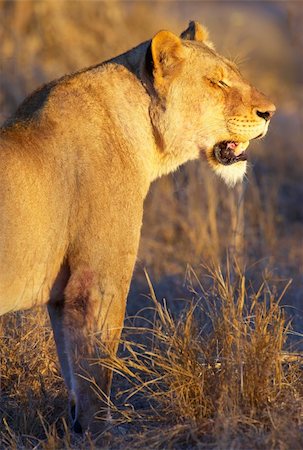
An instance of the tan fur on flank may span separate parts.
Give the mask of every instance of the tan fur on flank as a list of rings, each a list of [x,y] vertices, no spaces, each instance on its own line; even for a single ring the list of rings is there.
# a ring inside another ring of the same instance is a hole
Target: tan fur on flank
[[[274,111],[274,106],[259,92],[242,78],[236,66],[218,54],[204,41],[208,35],[200,24],[192,21],[180,38],[168,31],[161,31],[151,40],[114,59],[52,82],[36,91],[23,102],[15,114],[0,130],[0,314],[47,303],[53,328],[63,375],[70,394],[73,426],[76,431],[96,427],[95,415],[106,402],[110,392],[111,372],[92,362],[108,351],[116,351],[123,323],[126,299],[138,249],[143,210],[143,202],[152,180],[203,154],[211,168],[230,184],[243,179],[247,162],[241,161],[229,166],[222,165],[214,158],[213,149],[216,143],[223,141],[236,141],[246,146],[250,140],[266,133],[268,123],[255,112]],[[88,379],[93,379],[103,392],[103,401],[97,396]],[[103,343],[102,354],[96,340]]]

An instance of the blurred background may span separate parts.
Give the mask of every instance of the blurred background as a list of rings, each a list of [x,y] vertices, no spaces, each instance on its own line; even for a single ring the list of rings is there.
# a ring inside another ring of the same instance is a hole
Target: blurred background
[[[148,291],[144,268],[149,272],[158,300],[164,298],[176,318],[186,302],[203,295],[203,289],[187,289],[196,278],[209,286],[205,264],[220,264],[224,273],[227,260],[235,258],[246,275],[247,286],[258,288],[263,281],[280,295],[290,278],[293,282],[283,298],[285,310],[292,321],[293,330],[288,344],[294,349],[302,348],[303,318],[303,75],[303,3],[287,1],[194,1],[124,1],[66,1],[0,0],[0,123],[13,113],[23,98],[40,85],[68,73],[112,57],[150,38],[161,29],[168,29],[179,35],[187,26],[188,21],[194,19],[207,26],[217,50],[237,63],[247,78],[276,103],[277,109],[267,136],[262,140],[251,143],[248,153],[250,164],[249,173],[243,185],[230,189],[210,172],[204,161],[194,161],[186,164],[175,173],[155,181],[146,200],[141,244],[128,302],[129,318],[151,304],[147,295]],[[0,319],[0,446],[4,448],[38,448],[38,443],[47,436],[49,445],[43,443],[41,448],[55,448],[56,426],[66,431],[66,393],[60,373],[51,330],[45,308],[33,311],[8,314]],[[283,430],[292,429],[287,421]]]
[[[138,261],[130,295],[129,314],[133,313],[147,301],[139,294],[147,290],[142,268],[147,268],[159,297],[165,296],[174,309],[175,299],[187,295],[184,281],[187,265],[194,267],[200,277],[203,272],[202,263],[219,262],[224,265],[227,255],[236,255],[253,282],[266,278],[282,289],[288,279],[292,278],[293,282],[284,299],[288,312],[294,316],[294,328],[302,333],[303,257],[303,181],[302,177],[303,157],[302,131],[303,123],[303,3],[287,1],[254,2],[244,1],[194,1],[151,1],[28,1],[0,0],[0,121],[4,121],[16,108],[26,95],[40,85],[62,75],[99,62],[116,55],[151,37],[160,29],[166,28],[178,34],[187,27],[189,19],[197,20],[207,26],[217,50],[238,63],[243,73],[276,103],[278,110],[265,140],[252,143],[249,150],[250,169],[244,185],[233,190],[229,189],[210,172],[204,161],[189,162],[177,172],[155,182],[146,200],[144,223]]]

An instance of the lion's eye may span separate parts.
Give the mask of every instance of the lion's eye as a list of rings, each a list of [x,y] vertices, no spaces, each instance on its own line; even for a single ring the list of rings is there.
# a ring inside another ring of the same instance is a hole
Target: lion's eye
[[[221,81],[217,81],[219,82],[217,83],[220,87],[227,88],[230,86],[222,80],[219,80]]]
[[[216,87],[220,87],[224,89],[231,87],[225,82],[225,81],[216,79],[212,78],[208,78],[209,82],[215,87],[218,86]]]

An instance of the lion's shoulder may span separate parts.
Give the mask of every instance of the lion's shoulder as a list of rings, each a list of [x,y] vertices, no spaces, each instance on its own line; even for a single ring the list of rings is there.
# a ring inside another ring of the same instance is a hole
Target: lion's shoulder
[[[39,87],[26,97],[11,117],[9,117],[3,125],[3,129],[22,122],[25,123],[38,119],[53,99],[62,97],[75,92],[79,90],[79,100],[81,95],[89,95],[93,86],[97,92],[98,83],[102,86],[101,78],[107,74],[109,81],[112,77],[112,82],[116,81],[116,75],[121,78],[128,76],[130,82],[134,84],[135,77],[130,77],[131,74],[137,76],[140,68],[139,61],[141,52],[138,52],[135,48],[135,52],[128,52],[117,57],[63,76]]]

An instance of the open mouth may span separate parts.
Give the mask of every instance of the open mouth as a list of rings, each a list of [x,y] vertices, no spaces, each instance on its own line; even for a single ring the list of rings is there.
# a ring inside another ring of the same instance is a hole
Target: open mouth
[[[230,165],[236,163],[240,161],[246,161],[247,157],[245,151],[248,146],[249,142],[241,143],[233,141],[223,141],[216,144],[213,149],[213,153],[215,158],[220,164],[225,165]]]

